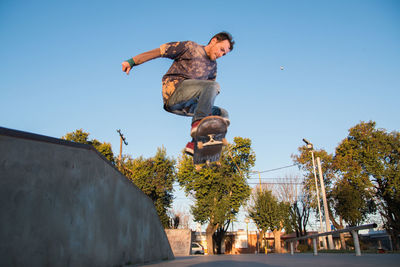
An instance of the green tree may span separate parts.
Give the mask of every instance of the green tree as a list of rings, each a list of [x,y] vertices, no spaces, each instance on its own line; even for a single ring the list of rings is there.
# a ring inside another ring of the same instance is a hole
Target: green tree
[[[88,138],[90,134],[86,132],[85,133],[83,129],[78,129],[73,132],[69,133],[68,133],[64,136],[61,138],[68,141],[72,141],[77,143],[88,144],[90,143],[88,139]]]
[[[95,139],[89,140],[89,136],[90,134],[86,132],[82,129],[77,129],[76,131],[69,133],[62,137],[61,138],[65,140],[74,142],[79,143],[92,145],[99,152],[108,160],[112,163],[114,164],[115,162],[111,144],[105,142],[101,143],[101,142]]]
[[[281,243],[280,238],[282,229],[285,228],[287,232],[292,232],[291,223],[289,218],[290,204],[282,201],[280,203],[278,200],[273,194],[271,190],[266,189],[262,190],[256,190],[253,195],[252,203],[248,209],[248,215],[262,232],[264,237],[264,233],[269,230],[273,232],[274,236],[274,245],[276,254],[281,252]]]
[[[352,181],[342,179],[336,183],[332,191],[334,206],[337,215],[339,215],[346,222],[351,226],[355,226],[360,224],[365,221],[368,215],[376,211],[374,202],[371,194],[366,188],[362,187],[361,188],[356,185],[352,184]]]
[[[328,207],[329,218],[333,225],[338,229],[343,229],[344,227],[342,218],[335,211],[335,204],[337,202],[333,193],[333,189],[337,180],[336,171],[334,164],[334,155],[328,153],[322,149],[320,150],[314,150],[314,157],[320,157],[321,161],[321,166],[325,188]],[[321,200],[317,198],[315,181],[311,151],[305,146],[298,147],[299,154],[291,156],[294,162],[299,165],[300,169],[304,171],[304,197],[308,204],[315,212],[315,214],[319,214],[318,207],[318,201]],[[340,204],[346,205],[354,212],[358,212],[356,207],[352,206],[351,202],[346,203],[342,202]],[[344,235],[340,234],[341,245],[343,249],[346,247]],[[319,177],[317,173],[317,186],[319,186]],[[323,205],[320,205],[322,214],[324,214],[323,209]]]
[[[297,238],[298,237],[305,236],[307,235],[307,228],[310,212],[310,203],[309,196],[305,194],[302,194],[299,198],[292,203],[290,204],[289,215],[289,222],[291,226],[296,233]]]
[[[286,175],[284,178],[280,179],[278,185],[273,186],[274,192],[278,198],[278,200],[286,202],[290,204],[289,216],[289,220],[291,227],[296,232],[296,236],[298,237],[307,235],[307,231],[306,229],[308,222],[311,208],[310,204],[310,199],[309,195],[304,189],[304,185],[300,183],[300,179],[298,176]]]
[[[373,195],[379,205],[382,215],[385,219],[385,228],[391,236],[397,250],[400,249],[399,235],[400,233],[400,172],[399,168],[400,158],[400,133],[396,131],[389,133],[383,129],[376,129],[376,123],[371,121],[369,122],[362,122],[351,128],[347,138],[340,143],[336,150],[336,154],[337,168],[342,176],[350,183],[356,186],[363,193],[360,195]]]
[[[168,215],[168,210],[171,206],[173,201],[173,183],[176,179],[175,160],[168,157],[165,148],[158,148],[156,155],[151,158],[145,159],[141,157],[134,159],[130,157],[124,157],[121,172],[127,177],[141,190],[148,196],[151,198],[155,206],[161,222],[165,228],[170,228],[170,219]]]
[[[250,194],[250,188],[247,182],[250,170],[255,162],[255,155],[251,148],[251,140],[246,138],[234,137],[234,144],[229,144],[227,148],[223,150],[220,167],[215,166],[208,168],[204,168],[196,172],[192,158],[185,155],[182,156],[178,164],[178,170],[177,177],[179,183],[187,195],[193,197],[195,204],[190,208],[195,221],[203,224],[208,223],[206,231],[207,246],[209,254],[214,254],[213,234],[220,226],[224,226],[227,221],[233,219],[238,212],[243,203],[247,200]]]
[[[304,172],[304,192],[306,195],[305,197],[314,211],[318,212],[317,208],[319,199],[317,200],[315,179],[311,152],[306,146],[302,146],[298,148],[299,154],[291,156],[293,160]],[[340,229],[344,228],[342,224],[337,222],[334,213],[332,193],[332,188],[336,179],[334,166],[333,165],[333,161],[334,155],[327,153],[325,150],[321,149],[319,150],[314,150],[314,155],[315,159],[319,156],[321,161],[321,166],[325,188],[328,205],[328,210],[330,219],[332,223],[336,228]],[[317,172],[317,184],[319,187],[319,177]],[[321,209],[323,209],[323,205],[321,205]]]

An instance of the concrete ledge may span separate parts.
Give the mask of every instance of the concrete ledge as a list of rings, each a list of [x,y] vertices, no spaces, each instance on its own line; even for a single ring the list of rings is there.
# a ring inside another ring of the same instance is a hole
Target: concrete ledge
[[[48,143],[62,145],[72,147],[80,148],[93,151],[108,164],[117,170],[107,159],[92,146],[90,145],[73,142],[61,139],[51,137],[32,133],[21,131],[6,128],[0,127],[0,136],[6,136],[35,141]]]
[[[126,178],[108,161],[91,146],[0,127],[0,266],[112,266],[129,264],[140,264],[170,259],[174,258],[171,248],[152,201]]]

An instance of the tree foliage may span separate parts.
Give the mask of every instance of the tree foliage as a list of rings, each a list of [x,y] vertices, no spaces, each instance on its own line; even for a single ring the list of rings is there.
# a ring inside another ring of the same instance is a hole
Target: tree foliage
[[[78,129],[73,132],[69,133],[62,137],[62,139],[73,142],[92,145],[99,152],[108,160],[112,163],[114,164],[115,162],[114,156],[111,145],[112,144],[104,142],[102,143],[95,139],[89,140],[89,135],[91,134],[86,132],[82,129]]]
[[[234,144],[230,144],[223,151],[221,158],[221,167],[213,166],[196,171],[192,158],[183,154],[178,164],[178,170],[177,177],[179,183],[187,195],[192,197],[196,203],[190,208],[195,221],[202,224],[209,223],[206,231],[207,237],[207,243],[209,245],[209,253],[214,253],[213,246],[212,235],[218,227],[223,225],[228,220],[233,219],[238,212],[243,203],[247,200],[250,194],[250,188],[247,182],[249,176],[249,172],[255,161],[255,155],[251,148],[251,140],[246,138],[234,137]]]
[[[305,146],[298,147],[299,155],[292,155],[293,161],[303,170],[305,174],[304,185],[304,189],[308,195],[309,199],[310,199],[312,208],[316,210],[317,208],[317,201],[315,179],[313,167],[312,156],[309,149]],[[325,150],[322,149],[318,150],[314,150],[314,161],[318,156],[321,161],[321,166],[325,188],[327,195],[327,199],[330,196],[331,188],[335,178],[333,166],[333,155],[328,153]],[[319,177],[317,173],[317,182],[319,182]]]
[[[341,142],[336,150],[336,155],[335,159],[338,172],[343,176],[344,181],[356,188],[355,192],[362,198],[366,198],[370,200],[376,199],[381,208],[381,213],[385,219],[385,226],[387,230],[391,235],[397,249],[400,249],[400,246],[398,237],[400,233],[400,171],[399,167],[400,159],[400,132],[395,132],[389,133],[383,129],[375,129],[376,123],[371,121],[360,123],[350,129],[348,137]]]
[[[271,190],[263,189],[265,190],[256,190],[253,196],[253,204],[248,208],[248,212],[249,216],[254,222],[258,228],[265,232],[269,230],[272,231],[282,229],[285,225],[288,229],[288,233],[292,230],[288,221],[290,205],[289,203],[283,201],[279,202],[277,198],[273,194]]]
[[[335,206],[336,201],[333,193],[333,189],[337,180],[336,171],[334,165],[334,155],[327,153],[324,149],[314,150],[313,149],[315,166],[315,175],[314,172],[314,168],[311,151],[305,146],[298,147],[299,154],[291,156],[293,160],[304,172],[304,179],[303,183],[304,193],[304,199],[307,205],[315,211],[315,214],[319,214],[318,205],[318,200],[320,203],[321,214],[325,215],[323,208],[324,208],[321,201],[321,197],[319,173],[317,172],[316,159],[318,156],[320,159],[327,201],[329,218],[333,225],[338,229],[344,228],[342,219],[339,214],[336,213]],[[350,202],[341,202],[340,205],[347,205],[349,208],[349,212],[359,212]],[[343,234],[341,240],[342,247],[345,247]],[[317,191],[316,185],[318,186],[320,200],[317,197]],[[319,217],[317,217],[318,221]]]
[[[273,232],[274,236],[275,252],[280,253],[281,249],[280,238],[281,232],[283,228],[289,233],[292,232],[292,223],[290,219],[290,203],[283,201],[278,201],[277,197],[274,196],[271,190],[266,189],[262,190],[255,190],[252,196],[252,204],[248,208],[248,215],[254,222],[260,230],[264,233],[269,230]]]
[[[376,129],[376,122],[362,122],[349,129],[349,134],[336,148],[334,157],[321,150],[315,151],[315,157],[320,156],[322,160],[322,166],[331,222],[338,228],[343,228],[335,220],[336,215],[350,225],[359,225],[378,208],[385,220],[385,227],[395,243],[396,249],[400,249],[400,243],[398,237],[400,233],[400,172],[399,168],[400,154],[400,133],[395,131],[390,133],[383,129]],[[314,187],[311,156],[306,147],[299,147],[300,154],[292,156],[294,161],[299,164],[306,174],[305,183],[309,193],[316,202]]]
[[[170,219],[167,213],[168,209],[171,207],[173,199],[173,183],[176,179],[175,160],[168,157],[165,148],[158,148],[156,155],[154,157],[146,159],[142,157],[134,159],[130,157],[124,157],[121,172],[127,176],[132,182],[148,196],[151,198],[155,206],[161,222],[165,228],[170,228]]]
[[[370,194],[365,188],[361,188],[355,185],[350,181],[344,179],[337,182],[333,188],[332,193],[334,204],[334,208],[337,215],[341,216],[341,218],[351,226],[355,226],[361,224],[367,217],[371,213],[375,212],[375,206]]]
[[[320,150],[313,150],[315,162],[317,157],[320,157],[321,161],[321,166],[327,201],[329,218],[333,225],[338,229],[344,228],[343,221],[351,225],[362,223],[369,213],[373,212],[373,208],[360,210],[359,207],[370,207],[367,199],[363,198],[358,199],[358,204],[354,205],[353,201],[348,194],[351,189],[348,185],[346,188],[340,186],[343,179],[337,172],[337,164],[335,155],[330,154],[321,148]],[[320,201],[320,206],[323,217],[325,217],[324,208],[321,202],[321,190],[320,193],[320,199],[317,198],[316,191],[316,184],[314,174],[311,151],[305,146],[303,146],[298,148],[299,154],[297,155],[292,155],[294,162],[297,163],[304,172],[304,196],[307,201],[309,206],[318,214],[318,201]],[[340,234],[341,245],[343,249],[346,247],[343,234]],[[317,181],[317,185],[320,191],[319,175],[316,170]]]

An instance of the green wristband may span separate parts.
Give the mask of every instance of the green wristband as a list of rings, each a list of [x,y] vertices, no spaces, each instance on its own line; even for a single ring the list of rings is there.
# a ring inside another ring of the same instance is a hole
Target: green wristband
[[[131,68],[136,65],[133,59],[134,58],[131,58],[125,61],[128,62]]]

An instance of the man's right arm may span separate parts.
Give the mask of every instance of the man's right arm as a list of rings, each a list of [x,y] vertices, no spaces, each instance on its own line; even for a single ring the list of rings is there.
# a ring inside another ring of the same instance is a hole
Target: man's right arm
[[[122,63],[122,71],[127,73],[126,74],[128,75],[133,66],[139,65],[146,62],[156,58],[161,57],[161,53],[160,48],[156,48],[147,52],[145,52],[123,62]]]

